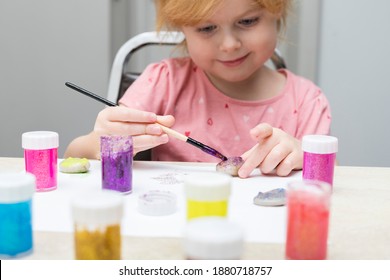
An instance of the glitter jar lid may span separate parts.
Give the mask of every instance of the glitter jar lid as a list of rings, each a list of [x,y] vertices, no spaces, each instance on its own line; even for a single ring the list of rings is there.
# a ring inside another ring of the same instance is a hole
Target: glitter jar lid
[[[114,191],[106,190],[100,190],[96,191],[92,191],[80,193],[73,197],[71,204],[72,206],[72,213],[73,219],[76,224],[91,225],[110,225],[117,224],[121,221],[123,213],[123,199],[122,195]]]
[[[2,173],[0,176],[0,203],[12,203],[30,200],[35,192],[35,188],[36,180],[35,176],[29,173]]]
[[[242,229],[237,225],[229,221],[225,218],[217,217],[203,217],[199,218],[196,218],[188,222],[184,234],[184,249],[188,258],[195,259],[239,259],[243,250],[243,242],[244,238]]]
[[[45,149],[58,148],[59,144],[59,137],[58,133],[50,131],[33,131],[31,132],[26,132],[22,134],[22,146],[24,149],[33,150],[40,150]]]
[[[338,150],[338,140],[336,137],[324,135],[305,135],[302,139],[302,150],[305,152],[320,154],[332,154],[337,152]]]
[[[230,196],[231,188],[231,176],[225,174],[219,173],[213,173],[199,172],[184,176],[184,185],[186,196],[189,199],[199,201],[217,201],[226,200]]]
[[[112,153],[129,152],[133,152],[133,139],[131,135],[104,135],[100,137],[101,148],[101,152],[102,154],[106,154],[108,155]]]
[[[141,214],[153,216],[158,216],[169,215],[175,212],[177,208],[177,199],[175,194],[171,192],[167,191],[153,190],[152,190],[140,195],[138,201],[138,210]]]

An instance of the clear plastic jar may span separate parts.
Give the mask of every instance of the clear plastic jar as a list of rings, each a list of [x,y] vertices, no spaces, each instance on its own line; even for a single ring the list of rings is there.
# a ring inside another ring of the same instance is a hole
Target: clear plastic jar
[[[228,175],[220,173],[195,173],[184,177],[184,185],[187,202],[187,218],[188,220],[199,217],[206,216],[217,216],[226,217],[228,213],[228,201],[231,190],[231,177]]]
[[[217,260],[240,259],[243,251],[243,239],[244,237],[242,229],[237,225],[229,221],[225,218],[219,217],[201,217],[189,221],[186,227],[184,235],[184,250],[187,259],[200,260],[209,260],[213,259]]]
[[[331,187],[327,182],[305,180],[305,181],[292,182],[288,184],[287,191],[287,218],[286,255],[286,259],[305,260],[322,260],[327,258],[327,246],[330,209],[331,191]]]
[[[334,169],[336,158],[336,154],[338,150],[338,139],[332,136],[322,135],[305,135],[302,140],[302,149],[304,153],[303,162],[303,179],[308,180],[317,180],[325,182],[333,186]]]
[[[102,188],[117,191],[125,194],[127,193],[131,193],[132,189],[132,175],[133,153],[133,147],[132,136],[106,135],[108,136],[101,136],[101,153],[102,175]]]
[[[58,133],[49,131],[34,131],[30,132],[22,133],[22,146],[24,150],[25,167],[26,171],[35,175],[36,179],[36,191],[49,191],[57,188],[57,166],[59,139]]]
[[[75,258],[81,260],[110,260],[121,259],[121,240],[120,225],[123,213],[123,198],[119,193],[107,190],[102,190],[93,192],[87,192],[77,196],[72,199],[72,214],[75,228],[74,232],[75,248]]]
[[[17,173],[4,173],[0,175],[0,257],[18,257],[32,252],[33,246],[32,215],[32,197],[34,193],[36,180],[34,175],[27,173],[23,174]]]

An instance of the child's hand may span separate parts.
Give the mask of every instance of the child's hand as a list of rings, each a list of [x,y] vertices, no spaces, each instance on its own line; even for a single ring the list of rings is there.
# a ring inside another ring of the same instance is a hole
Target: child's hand
[[[98,135],[110,134],[123,135],[133,135],[133,148],[134,154],[168,142],[169,140],[168,136],[163,132],[160,126],[156,122],[168,127],[172,126],[174,122],[173,116],[158,116],[154,113],[132,109],[122,106],[116,107],[107,107],[98,114],[93,131]]]
[[[252,138],[258,142],[255,146],[243,154],[242,157],[245,161],[239,172],[239,177],[244,178],[248,177],[253,170],[258,167],[263,174],[271,173],[275,170],[277,175],[282,176],[288,176],[293,169],[302,169],[303,155],[301,147],[301,142],[280,129],[274,128],[268,124],[262,123],[253,128],[250,132]]]

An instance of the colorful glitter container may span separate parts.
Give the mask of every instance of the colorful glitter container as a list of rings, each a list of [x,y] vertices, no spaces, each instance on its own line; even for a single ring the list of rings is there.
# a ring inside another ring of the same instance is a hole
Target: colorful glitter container
[[[22,146],[24,150],[25,167],[26,171],[35,175],[36,179],[36,191],[40,192],[53,190],[57,188],[57,163],[59,140],[58,133],[49,131],[34,131],[30,132],[22,133]]]
[[[186,259],[195,260],[227,260],[240,259],[243,251],[244,237],[243,231],[237,224],[233,223],[222,217],[201,217],[189,221],[185,229],[183,241],[184,241],[184,251]]]
[[[0,258],[10,258],[22,256],[32,252],[33,246],[32,221],[32,197],[34,193],[36,181],[35,176],[29,173],[22,174],[18,173],[4,173],[0,175]]]
[[[288,183],[287,188],[287,218],[286,255],[286,259],[301,260],[322,260],[327,258],[327,246],[329,222],[330,205],[331,195],[331,186],[327,183],[319,181],[312,181],[307,180]]]
[[[336,137],[323,135],[305,135],[302,140],[302,149],[304,153],[303,160],[303,179],[308,180],[317,180],[325,182],[333,186],[334,169],[335,165],[336,158],[336,154],[338,150],[338,140]]]
[[[121,235],[120,230],[121,221],[123,214],[123,198],[118,192],[107,190],[100,190],[82,193],[72,199],[72,215],[74,223],[74,234],[75,258],[79,260],[116,260],[121,259]]]
[[[102,175],[102,188],[105,189],[117,191],[124,194],[131,193],[132,189],[132,175],[133,153],[133,145],[132,136],[108,135],[110,136],[101,136],[101,153]]]
[[[187,202],[187,220],[192,220],[190,219],[206,216],[215,216],[226,217],[228,212],[228,201],[231,191],[231,176],[220,173],[205,173],[195,173],[184,176],[184,185]]]

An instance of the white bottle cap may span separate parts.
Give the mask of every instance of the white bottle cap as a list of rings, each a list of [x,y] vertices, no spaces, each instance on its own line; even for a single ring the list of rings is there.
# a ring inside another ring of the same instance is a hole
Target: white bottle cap
[[[187,199],[198,201],[220,201],[228,199],[230,195],[231,189],[231,183],[232,179],[231,176],[221,173],[210,173],[204,172],[202,173],[193,173],[189,175],[184,176],[184,183],[185,191]]]
[[[0,203],[12,203],[26,201],[31,199],[35,191],[36,179],[34,175],[30,173],[2,173],[0,176]]]
[[[188,222],[184,235],[184,249],[188,258],[193,259],[226,259],[240,259],[243,249],[243,230],[237,225],[228,221],[226,218],[216,217],[203,217],[201,218],[195,218]]]
[[[84,225],[97,226],[112,225],[120,223],[123,213],[123,199],[122,195],[114,191],[106,190],[100,190],[96,191],[92,191],[80,193],[72,199],[72,213],[73,219],[76,224]]]
[[[176,195],[173,193],[168,191],[154,190],[149,191],[140,195],[138,201],[138,210],[141,214],[153,216],[158,216],[169,215],[175,212],[177,208],[177,202]]]
[[[302,139],[302,150],[305,152],[320,154],[332,154],[337,152],[338,150],[338,140],[336,137],[324,135],[305,135]]]
[[[26,132],[22,134],[22,146],[24,149],[31,150],[41,150],[45,149],[58,148],[59,144],[59,137],[58,133],[49,131],[33,131],[31,132]]]

